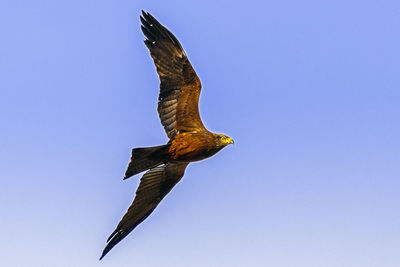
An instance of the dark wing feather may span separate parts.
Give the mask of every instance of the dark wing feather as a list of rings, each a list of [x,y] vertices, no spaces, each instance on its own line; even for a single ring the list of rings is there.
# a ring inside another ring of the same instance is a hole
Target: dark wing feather
[[[181,45],[175,36],[167,29],[163,26],[149,13],[143,11],[140,18],[142,23],[142,30],[146,38],[145,43],[148,48],[153,59],[160,79],[160,90],[158,106],[158,111],[161,122],[169,138],[174,137],[178,132],[191,131],[199,131],[205,129],[199,114],[198,103],[201,88],[201,84],[199,79],[191,65]]]
[[[107,240],[108,243],[102,253],[100,260],[119,242],[133,230],[134,228],[148,217],[161,201],[180,180],[183,176],[188,163],[168,163],[166,164],[152,169],[145,173],[142,177],[133,202],[113,233],[110,236]]]

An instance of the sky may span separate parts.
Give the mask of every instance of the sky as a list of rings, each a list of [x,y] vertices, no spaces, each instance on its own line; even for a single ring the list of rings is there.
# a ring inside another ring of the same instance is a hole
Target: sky
[[[235,2],[226,0],[176,1],[19,1],[3,0],[0,4],[0,206],[1,266],[207,266],[340,267],[396,267],[400,261],[400,74],[400,1],[343,0],[327,1],[305,0],[262,1],[258,0]],[[168,141],[156,112],[159,80],[140,31],[139,13],[143,9],[150,12],[178,37],[202,82],[200,110],[203,121],[209,130],[231,136],[236,142],[209,159],[189,165],[184,178],[161,203],[151,216],[115,247],[102,261],[98,261],[107,239],[133,200],[140,176],[122,181],[132,147],[160,145]]]

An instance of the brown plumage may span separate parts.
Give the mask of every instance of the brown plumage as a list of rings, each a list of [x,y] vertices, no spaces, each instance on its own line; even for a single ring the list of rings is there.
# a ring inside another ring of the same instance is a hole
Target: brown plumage
[[[126,171],[124,180],[143,171],[148,170],[142,177],[133,202],[115,230],[107,240],[108,243],[101,256],[100,260],[120,241],[127,235],[139,224],[148,217],[161,201],[180,180],[183,176],[187,165],[191,162],[201,160],[213,155],[226,146],[233,143],[232,139],[225,135],[209,132],[202,123],[199,112],[198,104],[201,87],[200,81],[189,61],[181,45],[175,36],[163,26],[149,13],[142,11],[140,18],[142,24],[141,28],[146,38],[145,43],[154,61],[160,80],[160,91],[158,101],[158,111],[161,122],[170,140],[167,144],[155,147],[141,148],[136,148],[132,150],[131,160]]]

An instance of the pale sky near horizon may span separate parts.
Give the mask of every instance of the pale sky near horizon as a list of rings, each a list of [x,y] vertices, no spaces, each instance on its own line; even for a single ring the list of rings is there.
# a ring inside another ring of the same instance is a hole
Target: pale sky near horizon
[[[4,1],[0,2],[0,206],[1,266],[250,266],[299,267],[398,267],[400,260],[400,74],[400,1],[293,1],[182,1]],[[140,225],[99,263],[98,259],[108,238],[132,201],[140,176],[121,181],[133,147],[159,145],[167,141],[156,111],[159,80],[141,34],[139,16],[142,9],[147,10],[178,37],[202,82],[200,112],[205,125],[212,131],[227,134],[235,140],[235,145],[227,147],[214,157],[189,166],[184,177],[147,220]]]

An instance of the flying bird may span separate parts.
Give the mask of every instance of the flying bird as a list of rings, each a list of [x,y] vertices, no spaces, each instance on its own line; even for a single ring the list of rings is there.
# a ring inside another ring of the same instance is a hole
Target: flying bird
[[[101,255],[100,260],[119,242],[124,238],[138,225],[148,217],[161,201],[182,178],[186,168],[190,162],[198,161],[210,157],[228,145],[235,143],[231,138],[223,134],[212,133],[205,128],[200,117],[198,106],[201,84],[199,79],[190,63],[186,54],[178,40],[173,34],[156,20],[150,13],[143,11],[140,19],[142,24],[141,28],[146,38],[144,42],[150,52],[160,79],[160,90],[158,100],[158,114],[169,140],[167,144],[153,147],[139,148],[132,149],[131,159],[126,171],[124,180],[147,170],[142,177],[133,202],[115,229],[107,240],[107,244]]]

